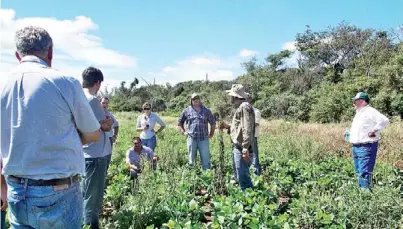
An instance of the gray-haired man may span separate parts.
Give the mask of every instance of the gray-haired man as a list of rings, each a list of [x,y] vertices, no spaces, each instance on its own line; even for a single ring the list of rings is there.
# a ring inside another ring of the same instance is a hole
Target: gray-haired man
[[[42,28],[29,26],[16,32],[16,56],[20,64],[8,74],[8,80],[1,94],[1,152],[4,166],[2,171],[6,178],[8,189],[9,219],[12,228],[61,228],[78,229],[82,227],[83,204],[82,193],[78,177],[84,173],[84,157],[82,147],[82,143],[97,141],[100,136],[100,125],[95,117],[78,80],[72,77],[65,76],[60,72],[51,68],[51,64],[53,57],[53,43],[49,34]]]

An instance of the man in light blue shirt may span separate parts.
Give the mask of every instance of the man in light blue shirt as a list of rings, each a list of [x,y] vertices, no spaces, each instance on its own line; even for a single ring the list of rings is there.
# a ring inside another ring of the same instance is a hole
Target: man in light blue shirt
[[[104,79],[102,72],[98,69],[93,67],[87,67],[82,74],[83,79],[82,86],[83,86],[85,95],[94,113],[96,118],[100,122],[102,132],[99,140],[97,141],[83,146],[85,159],[85,177],[83,182],[84,204],[84,225],[90,225],[92,229],[96,229],[99,228],[99,216],[102,206],[104,192],[104,188],[106,180],[106,174],[108,163],[108,155],[110,154],[111,148],[110,140],[107,136],[107,132],[111,130],[112,124],[112,119],[106,114],[105,110],[101,107],[100,102],[96,96]]]
[[[82,225],[83,204],[82,193],[79,183],[80,175],[84,174],[84,157],[81,143],[93,142],[98,140],[100,136],[100,127],[78,81],[74,78],[65,76],[60,72],[51,68],[53,56],[53,42],[49,34],[43,28],[30,26],[17,31],[15,38],[17,51],[16,56],[20,63],[8,75],[8,80],[1,93],[1,151],[3,162],[3,174],[6,178],[8,188],[9,220],[12,228],[68,228],[79,229]]]

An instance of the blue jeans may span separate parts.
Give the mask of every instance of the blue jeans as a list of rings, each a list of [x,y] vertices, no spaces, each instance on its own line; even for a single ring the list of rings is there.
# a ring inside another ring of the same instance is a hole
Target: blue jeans
[[[155,134],[152,138],[148,139],[141,139],[142,143],[142,145],[146,146],[150,148],[154,151],[157,145],[157,142]]]
[[[59,228],[62,229],[81,229],[82,225],[83,202],[80,184],[78,181],[71,185],[67,185],[63,190],[61,186],[28,186],[27,180],[23,183],[17,183],[8,179],[7,178],[8,190],[8,203],[9,221],[11,228],[16,229],[36,228],[51,229]]]
[[[106,174],[105,181],[105,185],[104,189],[108,188],[107,187],[107,174],[111,161],[112,154],[110,154],[106,156],[105,155],[107,162]]]
[[[199,150],[201,161],[202,169],[206,170],[211,168],[210,157],[209,139],[199,140],[191,138],[193,137],[188,136],[187,141],[189,161],[189,166],[194,166],[197,154],[197,150]]]
[[[5,225],[6,226],[5,220],[6,216],[6,211],[1,211],[1,229],[6,229]]]
[[[107,156],[103,157],[97,158],[86,158],[85,161],[85,175],[83,181],[84,212],[84,225],[90,225],[92,229],[96,229],[99,228],[99,215],[102,209],[103,200],[104,194],[104,190],[106,178],[107,162]]]
[[[371,182],[372,177],[372,173],[375,165],[377,152],[378,148],[378,143],[376,142],[377,143],[373,143],[358,145],[353,145],[352,149],[354,161],[354,167],[358,177],[358,183],[359,187],[370,190],[372,181]]]
[[[245,162],[243,158],[242,157],[242,151],[235,147],[233,147],[233,157],[234,169],[236,173],[236,177],[239,183],[241,189],[243,192],[246,188],[250,188],[254,186],[253,185],[250,175],[249,167],[250,163],[249,162]]]
[[[259,176],[261,173],[261,166],[259,161],[258,144],[258,138],[255,137],[253,142],[252,145],[252,149],[253,153],[251,154],[252,158],[252,164],[255,169],[254,172],[255,175]]]
[[[112,154],[110,154],[106,156],[105,157],[107,161],[107,168],[106,173],[108,171],[111,161]]]

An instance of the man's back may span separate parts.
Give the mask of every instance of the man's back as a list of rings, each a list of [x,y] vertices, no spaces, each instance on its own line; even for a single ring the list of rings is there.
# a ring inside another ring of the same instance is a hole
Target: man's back
[[[94,117],[86,106],[90,105],[83,103],[85,98],[79,83],[76,79],[62,76],[60,72],[50,68],[40,59],[34,56],[25,56],[22,61],[9,75],[9,79],[3,90],[1,97],[1,149],[4,159],[4,167],[3,171],[5,175],[12,175],[34,179],[51,179],[67,177],[84,172],[84,160],[81,143],[76,129],[75,120],[77,125],[89,131],[94,131]]]

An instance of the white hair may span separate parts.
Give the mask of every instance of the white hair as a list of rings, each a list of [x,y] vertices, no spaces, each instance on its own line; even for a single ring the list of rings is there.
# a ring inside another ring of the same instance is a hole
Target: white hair
[[[40,27],[28,26],[24,28],[17,31],[15,35],[15,40],[16,48],[18,53],[23,56],[33,54],[41,54],[46,53],[53,44],[52,39],[49,34],[46,30]]]

